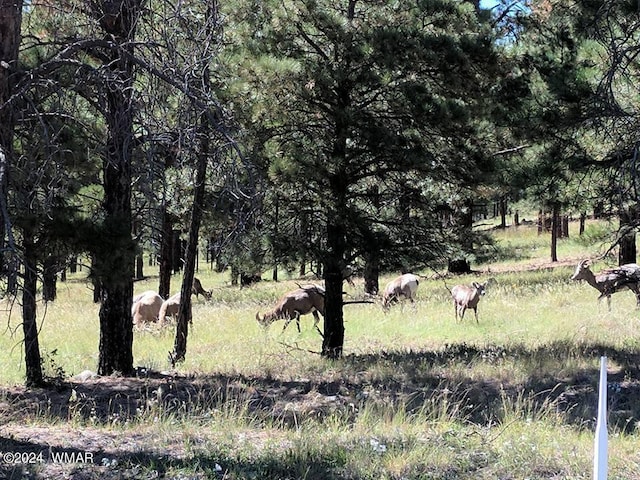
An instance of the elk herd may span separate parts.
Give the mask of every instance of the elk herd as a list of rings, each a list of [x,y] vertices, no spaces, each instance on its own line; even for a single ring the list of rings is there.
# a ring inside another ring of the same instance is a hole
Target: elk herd
[[[307,284],[284,294],[273,307],[262,315],[258,311],[255,317],[259,324],[265,327],[278,320],[284,320],[283,332],[292,321],[296,322],[297,329],[300,334],[300,319],[302,315],[312,314],[314,318],[313,327],[322,335],[318,326],[320,315],[324,316],[325,306],[325,290],[321,285]],[[611,294],[628,288],[635,294],[638,307],[640,307],[640,266],[634,263],[608,269],[595,275],[590,269],[590,260],[582,260],[577,266],[570,280],[583,280],[600,292],[598,299],[607,298],[607,303],[610,311]],[[134,297],[131,311],[134,325],[141,326],[145,324],[157,322],[162,326],[171,318],[177,315],[180,304],[180,292],[165,300],[153,291],[146,291]],[[466,310],[472,309],[478,324],[478,304],[492,280],[490,279],[483,283],[473,282],[469,285],[456,285],[449,291],[454,308],[454,317],[456,321],[463,320]],[[381,297],[381,304],[384,312],[388,312],[391,306],[404,299],[414,305],[420,280],[420,276],[410,273],[405,273],[395,278],[386,285]],[[201,295],[207,300],[211,300],[213,291],[204,289],[199,279],[194,278],[191,294]]]

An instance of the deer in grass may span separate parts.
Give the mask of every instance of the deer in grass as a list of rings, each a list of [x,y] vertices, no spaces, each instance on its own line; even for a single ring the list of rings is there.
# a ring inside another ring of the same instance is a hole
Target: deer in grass
[[[261,317],[259,313],[256,313],[256,320],[265,327],[277,320],[284,319],[285,323],[282,331],[284,331],[292,320],[296,321],[298,331],[300,334],[300,316],[310,313],[314,316],[314,326],[319,333],[322,334],[318,327],[319,317],[318,313],[324,316],[324,303],[325,291],[323,287],[316,285],[308,285],[289,292],[282,296],[278,302],[272,310]]]
[[[399,276],[387,284],[383,293],[382,300],[382,305],[384,310],[388,310],[392,303],[398,302],[402,296],[407,299],[412,303],[414,303],[416,292],[419,284],[419,280],[417,276],[411,273],[407,273]]]
[[[470,286],[466,285],[456,285],[451,290],[451,294],[454,302],[455,316],[457,322],[458,317],[462,320],[467,309],[471,309],[474,311],[476,322],[479,324],[477,310],[477,306],[481,297],[485,295],[485,289],[489,282],[489,281],[482,284],[474,281]]]
[[[205,298],[207,300],[211,300],[212,296],[212,291],[210,290],[208,291],[204,289],[201,282],[198,278],[194,277],[193,279],[192,290],[192,294],[196,294],[197,299],[200,294],[202,294]]]
[[[604,270],[596,275],[590,269],[590,260],[584,259],[578,265],[570,280],[585,280],[588,284],[600,291],[599,301],[606,296],[609,312],[611,309],[611,295],[621,290],[628,289],[632,291],[636,297],[637,306],[640,307],[640,265],[633,263],[627,264]]]

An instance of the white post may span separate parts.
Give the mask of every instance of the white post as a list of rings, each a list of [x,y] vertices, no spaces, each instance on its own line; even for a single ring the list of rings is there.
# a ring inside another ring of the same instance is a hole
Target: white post
[[[608,446],[607,423],[607,360],[605,356],[601,356],[598,410],[597,424],[595,436],[594,455],[593,480],[607,480]]]

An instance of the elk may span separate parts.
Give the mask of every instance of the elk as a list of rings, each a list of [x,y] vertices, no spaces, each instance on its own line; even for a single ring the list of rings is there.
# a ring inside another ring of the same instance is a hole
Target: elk
[[[162,325],[165,323],[166,317],[174,317],[178,314],[180,306],[181,297],[181,293],[179,292],[174,295],[170,297],[162,303],[159,313],[159,321]]]
[[[206,300],[211,300],[212,295],[212,291],[210,290],[208,291],[204,289],[201,282],[198,278],[194,277],[193,279],[192,290],[192,294],[196,294],[196,297],[199,298],[198,296],[201,294],[205,297]]]
[[[324,316],[324,299],[325,291],[323,287],[316,285],[306,285],[284,294],[272,310],[266,313],[261,318],[259,312],[256,313],[256,320],[265,327],[277,320],[284,319],[285,323],[283,327],[283,333],[291,321],[295,320],[297,325],[298,333],[300,333],[300,316],[310,313],[314,316],[314,326],[319,333],[322,334],[318,327],[319,317],[318,313]]]
[[[485,295],[485,289],[488,283],[488,282],[481,284],[477,282],[473,282],[470,286],[466,285],[456,285],[451,290],[451,294],[454,302],[455,318],[457,322],[458,317],[462,320],[467,309],[471,309],[474,311],[476,322],[479,324],[477,310],[477,306],[481,297]]]
[[[146,291],[134,297],[131,311],[134,325],[140,325],[147,323],[155,322],[158,320],[161,307],[163,303],[163,299],[154,291]]]
[[[408,273],[399,276],[387,284],[387,285],[383,293],[382,305],[385,310],[389,308],[391,304],[400,300],[400,297],[404,297],[413,303],[419,283],[418,276]]]
[[[640,266],[634,263],[622,265],[617,267],[604,270],[596,275],[590,270],[590,260],[584,259],[578,265],[570,280],[585,280],[588,284],[597,289],[600,293],[598,301],[605,297],[607,298],[608,311],[611,311],[611,295],[617,292],[628,288],[635,294],[637,304],[640,308]]]

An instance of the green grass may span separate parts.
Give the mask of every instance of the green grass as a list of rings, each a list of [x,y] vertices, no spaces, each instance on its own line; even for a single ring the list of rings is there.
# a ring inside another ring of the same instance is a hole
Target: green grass
[[[292,323],[284,333],[280,321],[265,330],[255,322],[255,313],[267,310],[283,292],[296,286],[296,280],[260,283],[244,289],[228,286],[226,276],[204,269],[197,273],[206,288],[214,288],[213,301],[195,300],[186,361],[172,372],[166,358],[173,345],[174,328],[135,330],[134,363],[152,373],[137,379],[108,379],[61,385],[60,389],[28,391],[13,386],[22,383],[23,367],[17,304],[0,339],[0,360],[3,366],[0,399],[6,439],[0,446],[5,451],[34,437],[39,426],[60,434],[46,440],[56,448],[88,449],[84,435],[94,435],[102,453],[96,464],[79,471],[83,478],[239,478],[376,479],[583,479],[590,478],[599,360],[601,354],[609,358],[610,479],[640,478],[640,444],[636,425],[640,418],[640,321],[631,292],[614,294],[611,312],[596,300],[598,292],[587,284],[569,281],[573,266],[523,271],[528,264],[546,261],[548,236],[539,236],[526,228],[495,231],[498,249],[518,255],[475,267],[486,272],[466,277],[421,281],[416,305],[404,304],[384,313],[378,303],[345,305],[345,358],[330,362],[317,355],[321,342],[309,316],[303,317],[301,335]],[[47,375],[68,378],[86,369],[94,370],[97,364],[98,310],[81,272],[59,286],[59,299],[47,306],[40,335]],[[454,284],[494,278],[479,306],[479,324],[469,310],[463,322],[456,322],[448,291]],[[559,245],[561,259],[595,256],[600,244],[570,238]],[[5,472],[9,478],[48,474],[47,466],[25,466]],[[155,277],[135,284],[136,292],[157,288]],[[361,282],[345,289],[351,297],[361,298]]]

